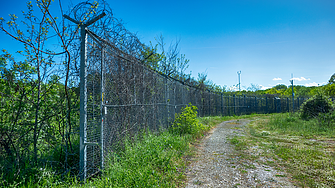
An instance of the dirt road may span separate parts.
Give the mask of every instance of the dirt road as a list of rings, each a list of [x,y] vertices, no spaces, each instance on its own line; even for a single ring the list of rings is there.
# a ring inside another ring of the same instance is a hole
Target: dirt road
[[[289,180],[284,173],[264,164],[261,162],[255,162],[251,160],[240,160],[238,156],[234,155],[234,146],[227,140],[235,135],[244,136],[244,131],[243,129],[251,120],[232,120],[223,122],[209,132],[209,133],[201,142],[198,147],[197,155],[193,158],[191,163],[186,170],[187,181],[186,186],[187,188],[200,187],[273,187],[295,187]]]

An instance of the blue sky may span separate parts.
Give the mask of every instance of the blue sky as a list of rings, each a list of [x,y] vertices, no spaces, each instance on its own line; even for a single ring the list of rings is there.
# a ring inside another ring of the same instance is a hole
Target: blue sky
[[[171,0],[167,1],[129,0],[107,1],[113,10],[114,16],[123,20],[127,29],[137,34],[141,41],[147,44],[160,34],[164,36],[167,44],[180,38],[180,50],[190,61],[188,71],[192,71],[192,75],[196,78],[198,73],[207,71],[209,79],[219,85],[233,86],[238,83],[237,71],[241,71],[241,85],[247,87],[252,83],[260,85],[264,88],[271,87],[281,83],[289,85],[292,72],[295,79],[295,84],[310,86],[320,84],[326,84],[330,77],[335,71],[335,0],[264,0],[226,1],[222,0],[192,1]],[[25,9],[25,1],[3,1],[0,10],[0,17],[8,18],[8,13],[14,13],[20,16],[20,10]],[[0,47],[14,51],[19,45],[0,32],[1,43]],[[61,1],[65,8],[70,1]],[[81,1],[72,0],[73,5]]]

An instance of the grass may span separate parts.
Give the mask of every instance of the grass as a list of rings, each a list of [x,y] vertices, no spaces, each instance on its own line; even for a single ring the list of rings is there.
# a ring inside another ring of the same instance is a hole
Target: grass
[[[247,129],[248,134],[243,137],[234,137],[230,139],[231,143],[236,145],[237,154],[245,159],[251,159],[274,167],[278,170],[285,170],[293,179],[296,185],[304,187],[333,187],[335,184],[335,134],[335,126],[325,126],[315,119],[308,121],[300,119],[297,114],[272,114],[268,117],[264,116],[258,120],[251,123]],[[268,160],[260,160],[260,158]]]
[[[122,151],[110,156],[107,166],[101,175],[87,180],[83,185],[78,180],[71,178],[62,178],[55,176],[52,172],[45,169],[40,169],[45,171],[38,179],[37,183],[35,179],[25,184],[14,185],[11,187],[99,187],[181,187],[185,182],[185,177],[184,172],[186,167],[196,150],[195,146],[205,132],[190,134],[174,134],[170,131],[166,131],[159,134],[146,133],[141,135],[136,139],[126,140]],[[226,118],[216,117],[198,118],[200,122],[206,121],[205,126],[207,130],[221,122]]]
[[[200,117],[199,119],[201,124],[207,125],[211,127],[214,127],[224,121],[232,120],[243,119],[255,119],[259,117],[263,117],[268,115],[266,114],[252,114],[250,115],[232,116],[218,116]]]
[[[125,140],[124,145],[124,149],[116,155],[116,154],[110,156],[107,166],[101,175],[94,178],[89,179],[83,184],[77,180],[70,177],[65,179],[56,176],[50,171],[45,170],[37,181],[34,179],[25,184],[21,184],[9,185],[9,187],[178,187],[182,185],[185,179],[184,172],[187,162],[184,157],[194,155],[194,150],[191,146],[190,142],[195,142],[197,137],[188,134],[183,136],[171,134],[168,130],[159,134],[146,133],[142,134],[139,139]]]
[[[168,132],[164,132],[157,136],[150,134],[145,134],[140,142],[133,143],[129,141],[126,141],[124,152],[118,157],[111,157],[109,163],[108,167],[104,172],[102,176],[87,182],[84,187],[176,187],[182,184],[184,177],[183,172],[185,168],[185,163],[182,158],[187,152],[189,148],[189,143],[192,139],[192,135],[187,135],[183,136],[173,135]]]
[[[83,184],[72,178],[61,178],[56,176],[53,172],[46,169],[40,169],[44,172],[38,178],[38,182],[32,181],[24,185],[13,185],[12,187],[94,187],[182,187],[185,183],[185,178],[184,171],[190,160],[195,154],[197,144],[201,139],[205,132],[199,132],[192,134],[174,134],[168,131],[157,134],[147,133],[141,135],[138,139],[126,140],[122,151],[115,154],[111,155],[107,166],[101,175],[94,178],[90,178]],[[199,122],[208,127],[204,130],[209,130],[223,121],[235,119],[256,119],[260,117],[265,117],[268,115],[262,115],[254,114],[252,115],[221,117],[204,117],[198,118]],[[243,149],[247,146],[236,137],[236,144]]]

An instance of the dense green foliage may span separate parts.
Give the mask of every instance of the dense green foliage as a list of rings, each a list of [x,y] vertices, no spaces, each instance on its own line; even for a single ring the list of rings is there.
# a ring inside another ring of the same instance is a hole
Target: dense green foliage
[[[175,115],[175,120],[171,127],[171,130],[169,130],[173,133],[182,135],[187,134],[191,134],[196,135],[200,134],[208,129],[209,128],[201,124],[197,118],[197,107],[192,105],[193,104],[189,104],[189,105],[183,108],[182,107],[181,113]]]
[[[65,21],[54,16],[54,12],[50,8],[52,1],[48,0],[27,1],[27,6],[20,17],[14,14],[10,14],[8,19],[0,17],[0,30],[12,38],[18,41],[18,46],[23,45],[24,49],[17,49],[15,57],[3,49],[0,58],[0,186],[22,185],[40,182],[42,177],[47,174],[59,177],[59,181],[69,175],[78,175],[79,147],[78,125],[79,113],[79,103],[78,82],[74,79],[73,72],[77,72],[75,50],[70,53],[70,42],[74,40],[76,32],[70,31],[70,27],[64,27]],[[91,9],[96,8],[97,3],[93,3]],[[88,12],[87,16],[93,14]],[[57,10],[56,6],[53,10]],[[19,61],[16,59],[24,59]]]
[[[301,112],[301,118],[305,119],[309,119],[318,117],[320,113],[321,114],[325,114],[333,111],[334,110],[334,106],[328,96],[325,96],[323,93],[319,92],[319,93],[309,99],[302,104],[300,112]]]
[[[36,71],[28,62],[16,62],[11,59],[9,54],[6,54],[1,57],[7,61],[2,61],[0,80],[0,150],[0,164],[1,162],[0,175],[1,185],[6,185],[16,183],[20,184],[29,181],[34,181],[44,172],[39,169],[52,168],[56,171],[63,173],[67,166],[76,166],[78,162],[78,150],[79,140],[77,135],[69,134],[78,128],[77,118],[79,119],[77,87],[68,88],[70,103],[66,100],[65,86],[59,82],[59,78],[55,75],[50,77],[47,81],[43,82],[35,78]],[[72,108],[67,108],[69,103]],[[54,161],[49,163],[45,161]]]
[[[118,155],[112,155],[109,161],[108,166],[100,179],[100,177],[92,181],[87,182],[84,186],[91,187],[175,187],[180,184],[183,176],[183,171],[185,167],[185,164],[181,157],[188,151],[191,135],[181,136],[169,133],[170,132],[164,132],[157,136],[150,134],[146,134],[140,139],[136,141],[125,141],[125,150]]]
[[[165,131],[158,134],[148,133],[138,133],[136,138],[124,139],[123,148],[118,151],[110,153],[107,164],[101,175],[90,179],[83,185],[72,177],[61,177],[50,169],[40,169],[40,172],[35,177],[28,179],[27,184],[7,184],[7,186],[40,187],[127,187],[179,187],[183,184],[184,176],[184,171],[186,167],[185,155],[193,155],[189,144],[199,137],[199,132],[205,129],[198,129],[198,131],[192,131],[188,133],[176,134],[170,131]],[[195,116],[196,112],[194,106],[191,105],[184,108],[183,112],[179,116],[182,114],[190,114],[187,122],[193,125],[204,126],[199,123],[199,119]],[[207,126],[206,130],[219,123],[223,119],[232,117],[211,117],[209,118],[201,118],[200,122],[206,122]]]

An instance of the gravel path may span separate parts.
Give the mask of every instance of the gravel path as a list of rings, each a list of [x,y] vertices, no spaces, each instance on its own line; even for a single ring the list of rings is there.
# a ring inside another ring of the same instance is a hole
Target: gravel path
[[[295,187],[288,179],[287,177],[282,177],[285,173],[277,171],[271,167],[251,161],[247,162],[244,159],[243,162],[233,155],[234,148],[227,139],[235,135],[243,136],[244,131],[238,129],[245,127],[251,120],[232,120],[230,121],[226,121],[220,124],[215,128],[211,130],[207,136],[201,142],[198,148],[197,156],[192,159],[193,162],[187,167],[186,172],[187,181],[186,186],[187,188],[200,187]],[[247,166],[252,166],[252,168],[244,168]]]

